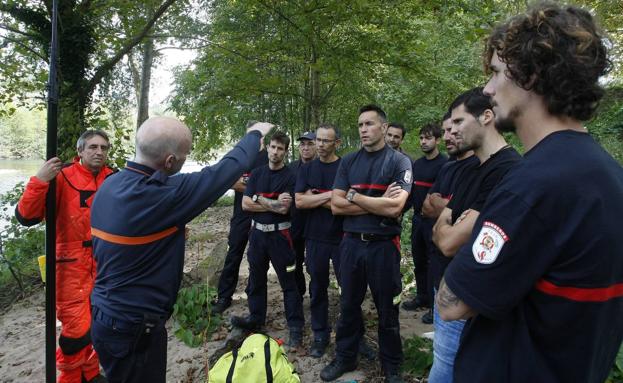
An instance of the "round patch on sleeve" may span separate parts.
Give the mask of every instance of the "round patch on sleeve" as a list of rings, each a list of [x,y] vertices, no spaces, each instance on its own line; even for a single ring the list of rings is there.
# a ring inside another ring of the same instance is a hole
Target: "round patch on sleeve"
[[[473,256],[478,263],[485,264],[491,264],[496,260],[505,242],[509,240],[509,239],[505,232],[497,225],[489,221],[485,221],[477,237],[472,246]]]

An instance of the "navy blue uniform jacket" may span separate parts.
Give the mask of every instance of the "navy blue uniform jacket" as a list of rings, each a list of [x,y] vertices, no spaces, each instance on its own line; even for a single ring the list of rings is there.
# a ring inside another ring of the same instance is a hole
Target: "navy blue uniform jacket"
[[[176,299],[182,276],[185,245],[185,225],[219,198],[243,173],[251,167],[258,153],[261,136],[259,132],[250,132],[215,166],[204,168],[199,172],[170,176],[140,164],[129,162],[124,170],[108,178],[96,195],[91,212],[94,257],[97,264],[97,275],[92,295],[92,304],[110,316],[132,322],[141,322],[144,313],[169,318]]]

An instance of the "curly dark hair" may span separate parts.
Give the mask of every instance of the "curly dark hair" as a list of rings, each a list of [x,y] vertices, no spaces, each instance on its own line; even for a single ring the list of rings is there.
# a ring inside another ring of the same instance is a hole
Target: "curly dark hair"
[[[606,74],[611,67],[605,42],[605,36],[596,25],[590,13],[582,9],[571,6],[561,6],[552,2],[542,2],[529,9],[527,13],[513,17],[495,28],[487,40],[484,55],[485,72],[490,73],[489,65],[495,52],[507,66],[506,74],[519,86],[543,96],[552,115],[565,115],[581,121],[589,120],[593,115],[604,92],[597,79]]]

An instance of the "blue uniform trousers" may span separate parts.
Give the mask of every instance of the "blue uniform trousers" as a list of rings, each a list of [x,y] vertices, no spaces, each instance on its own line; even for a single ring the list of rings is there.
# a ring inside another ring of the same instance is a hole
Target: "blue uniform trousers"
[[[434,298],[432,291],[433,287],[432,280],[432,274],[430,268],[430,253],[433,249],[432,234],[432,225],[430,221],[424,220],[419,216],[413,219],[411,240],[417,290],[416,295],[422,301],[432,305]]]
[[[251,221],[250,217],[245,216],[243,217],[233,217],[230,222],[230,229],[228,237],[228,251],[226,255],[224,265],[219,279],[218,288],[218,299],[231,300],[237,286],[240,266],[248,240]]]
[[[303,265],[305,261],[305,248],[306,240],[303,238],[299,238],[297,239],[293,239],[293,243],[294,249],[296,256],[296,261],[297,267],[295,271],[295,277],[298,290],[302,297],[306,291],[306,282],[304,272]]]
[[[329,262],[333,264],[334,271],[338,281],[340,277],[339,250],[339,244],[324,242],[308,239],[306,242],[306,265],[310,278],[309,290],[310,294],[311,327],[316,338],[328,339],[330,334],[331,328],[328,322],[328,309],[329,303],[327,290],[329,285],[330,267]]]
[[[262,325],[266,322],[267,298],[267,274],[269,267],[269,261],[273,265],[283,292],[284,305],[288,327],[292,329],[302,329],[304,325],[304,317],[302,303],[302,297],[297,287],[295,276],[296,258],[288,229],[279,231],[265,232],[252,228],[250,233],[247,257],[249,265],[249,279],[246,291],[251,319]]]
[[[146,337],[144,333],[144,328],[142,324],[125,322],[105,314],[97,308],[93,306],[92,313],[91,334],[93,346],[99,357],[99,361],[103,368],[108,382],[113,383],[140,383],[147,382],[164,383],[166,376],[167,352],[167,332],[164,325],[165,319],[159,320]]]
[[[361,306],[369,285],[379,318],[378,327],[379,354],[383,370],[387,373],[398,372],[403,357],[399,321],[399,297],[402,289],[400,267],[399,236],[394,240],[364,241],[348,233],[340,244],[340,273],[341,293],[340,300],[341,310],[336,331],[336,354],[337,358],[346,362],[354,361],[357,356],[359,343],[364,330]]]

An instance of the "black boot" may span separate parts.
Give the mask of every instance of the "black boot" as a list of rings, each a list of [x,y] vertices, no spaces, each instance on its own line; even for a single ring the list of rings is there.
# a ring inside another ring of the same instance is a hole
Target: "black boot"
[[[319,358],[323,356],[329,343],[329,341],[328,337],[315,337],[312,345],[310,351],[310,356],[314,358]]]
[[[244,329],[255,332],[261,330],[262,325],[258,323],[254,320],[249,317],[236,316],[232,316],[230,321],[232,326]]]
[[[324,367],[320,374],[321,379],[324,381],[332,381],[338,378],[347,372],[354,371],[357,367],[357,362],[346,363],[336,358],[332,361],[328,365]]]
[[[231,299],[220,298],[220,299],[213,301],[212,302],[211,309],[212,313],[221,314],[228,308],[231,306]]]

